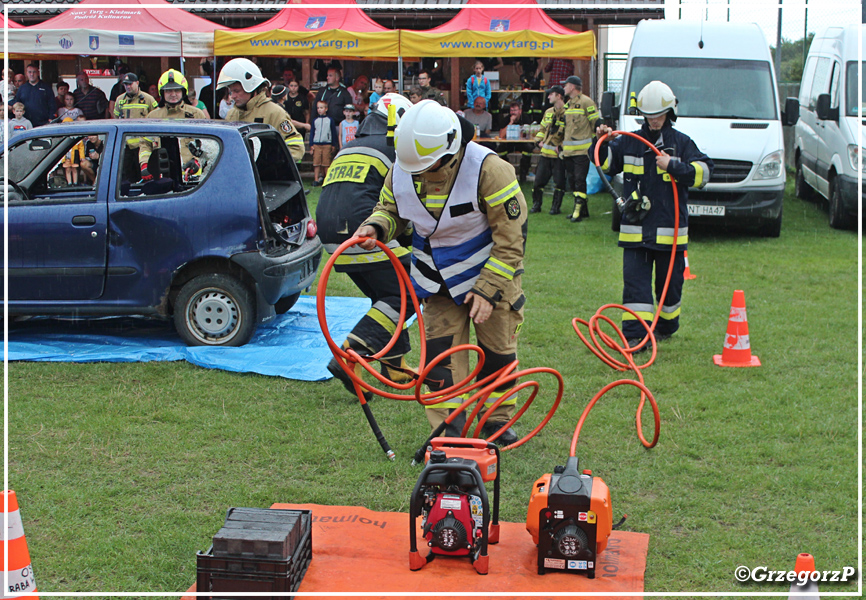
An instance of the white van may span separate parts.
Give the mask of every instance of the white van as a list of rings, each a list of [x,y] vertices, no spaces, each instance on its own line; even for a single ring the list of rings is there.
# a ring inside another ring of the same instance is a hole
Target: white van
[[[814,198],[815,191],[828,201],[830,226],[836,228],[851,228],[856,226],[859,203],[862,199],[862,191],[858,190],[858,169],[865,173],[860,136],[865,132],[858,115],[858,79],[866,92],[866,81],[862,67],[858,68],[858,36],[862,32],[866,33],[866,25],[852,25],[845,27],[830,27],[818,33],[813,39],[805,65],[800,88],[800,118],[795,130],[794,144],[796,175],[796,194],[803,199]]]
[[[629,52],[619,107],[612,92],[604,92],[602,99],[602,115],[608,123],[617,121],[616,130],[637,131],[643,122],[632,101],[646,84],[656,79],[666,83],[678,98],[678,118],[675,127],[689,136],[713,160],[715,167],[709,183],[701,190],[689,190],[689,221],[715,223],[738,223],[757,230],[763,236],[778,237],[781,231],[783,198],[786,175],[784,165],[783,119],[769,47],[761,30],[756,24],[746,24],[644,20],[637,25]],[[790,99],[785,112],[793,120],[797,119],[796,99]],[[619,223],[614,209],[615,228]]]

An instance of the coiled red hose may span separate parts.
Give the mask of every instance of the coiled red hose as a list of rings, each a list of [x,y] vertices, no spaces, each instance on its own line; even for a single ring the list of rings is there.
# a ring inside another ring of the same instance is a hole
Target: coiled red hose
[[[604,386],[592,399],[583,412],[577,424],[570,447],[570,456],[575,456],[576,447],[582,426],[595,403],[611,390],[622,385],[631,385],[636,387],[642,392],[636,413],[636,426],[639,439],[646,448],[652,448],[657,444],[660,432],[660,417],[657,404],[650,390],[646,387],[642,371],[654,362],[657,354],[656,341],[653,333],[660,315],[668,289],[675,261],[677,245],[677,236],[675,232],[667,274],[656,312],[650,326],[632,310],[620,304],[607,304],[599,308],[589,321],[576,317],[572,321],[573,328],[581,340],[593,353],[607,365],[619,371],[633,371],[639,380],[621,379]],[[615,322],[603,312],[609,309],[618,309],[629,313],[643,325],[648,333],[637,346],[629,347],[626,338]],[[635,133],[623,131],[612,131],[599,138],[594,151],[594,160],[596,167],[600,169],[599,152],[603,141],[613,133],[627,135],[643,142],[658,156],[662,153],[651,143]],[[641,416],[647,399],[650,403],[654,419],[654,435],[651,442],[644,437]],[[652,352],[648,362],[637,366],[633,354],[645,347],[648,341],[651,342]],[[679,198],[675,179],[671,176],[675,209],[674,231],[679,232]],[[603,322],[610,325],[619,339],[619,343],[600,329]],[[626,358],[625,362],[615,359],[603,346],[620,353]],[[582,333],[579,324],[587,328],[591,341]]]
[[[559,406],[564,388],[562,376],[558,371],[543,366],[517,371],[518,361],[514,361],[479,381],[472,382],[482,369],[485,357],[482,349],[478,345],[464,344],[455,346],[428,361],[426,350],[426,336],[421,308],[408,275],[396,255],[382,242],[375,240],[376,244],[388,257],[398,276],[401,298],[399,318],[394,334],[383,349],[370,356],[362,356],[352,349],[339,346],[330,336],[324,307],[328,281],[333,266],[339,256],[350,247],[371,238],[355,237],[342,243],[331,256],[323,269],[317,289],[317,310],[319,323],[327,343],[338,363],[351,380],[372,429],[384,451],[393,461],[393,454],[375,420],[364,397],[365,390],[396,401],[414,401],[424,406],[431,406],[462,396],[467,397],[433,433],[428,440],[439,435],[462,413],[474,405],[466,419],[461,436],[467,437],[472,423],[494,391],[503,386],[516,383],[490,405],[473,430],[472,437],[478,437],[488,418],[497,407],[524,390],[531,390],[529,396],[512,417],[486,440],[493,441],[521,418],[533,403],[540,389],[540,384],[534,380],[515,383],[520,379],[533,375],[546,374],[554,376],[558,384],[558,391],[554,401],[541,422],[521,439],[501,449],[509,450],[520,446],[539,433],[548,423]],[[369,364],[386,356],[397,340],[405,322],[408,294],[418,319],[420,334],[420,354],[417,379],[401,384],[388,379]],[[476,366],[465,379],[439,391],[423,393],[422,385],[433,368],[447,358],[459,352],[474,352],[477,357]],[[357,363],[378,382],[394,389],[411,393],[397,393],[373,387],[354,372]],[[422,457],[427,443],[418,450]]]

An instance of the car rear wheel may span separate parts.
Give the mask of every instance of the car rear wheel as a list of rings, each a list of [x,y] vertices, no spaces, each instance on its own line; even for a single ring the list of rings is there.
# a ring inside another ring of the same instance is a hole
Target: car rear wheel
[[[300,296],[300,292],[299,292],[290,296],[282,298],[274,305],[275,311],[278,314],[284,314],[290,310],[296,303]]]
[[[174,310],[174,323],[179,334],[188,345],[197,346],[240,346],[246,344],[253,336],[256,326],[256,309],[255,296],[248,286],[233,276],[221,274],[208,274],[195,277],[182,286],[176,300]]]

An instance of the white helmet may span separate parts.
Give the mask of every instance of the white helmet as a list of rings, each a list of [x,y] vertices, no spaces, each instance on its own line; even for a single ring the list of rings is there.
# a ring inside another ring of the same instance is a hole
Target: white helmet
[[[407,110],[403,115],[395,131],[395,150],[399,166],[408,173],[415,174],[424,172],[444,156],[456,153],[460,148],[462,139],[461,128],[457,115],[453,111],[433,100],[423,100]]]
[[[373,110],[387,118],[388,116],[388,106],[393,104],[396,108],[397,124],[405,112],[409,110],[413,105],[405,96],[393,92],[383,95],[373,106]]]
[[[671,119],[675,119],[677,114],[677,99],[670,87],[662,82],[656,80],[649,83],[642,89],[638,95],[636,103],[638,111],[645,116],[655,116],[660,115],[668,110],[672,111]]]
[[[228,86],[236,82],[241,84],[244,91],[248,93],[252,93],[263,83],[269,81],[263,77],[259,68],[256,64],[245,58],[235,58],[226,63],[219,75],[216,89],[218,90]]]

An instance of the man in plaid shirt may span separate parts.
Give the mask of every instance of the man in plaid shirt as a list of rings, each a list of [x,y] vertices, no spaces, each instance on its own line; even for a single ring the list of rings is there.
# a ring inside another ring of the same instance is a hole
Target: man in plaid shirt
[[[550,59],[544,69],[544,72],[550,73],[548,84],[548,87],[554,85],[564,85],[564,82],[569,76],[574,75],[574,64],[572,60],[562,59]]]

